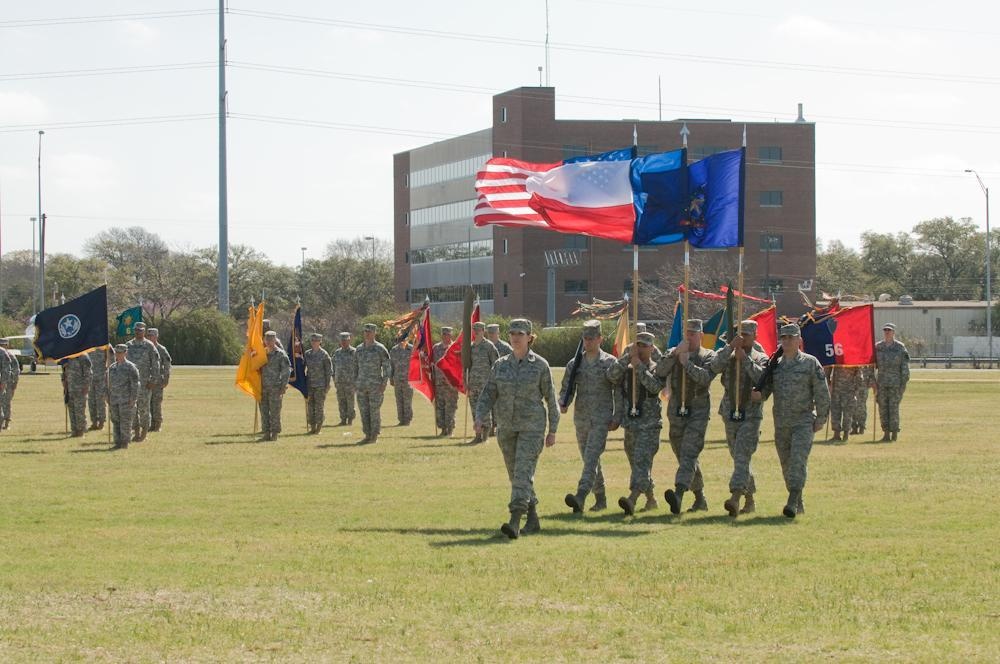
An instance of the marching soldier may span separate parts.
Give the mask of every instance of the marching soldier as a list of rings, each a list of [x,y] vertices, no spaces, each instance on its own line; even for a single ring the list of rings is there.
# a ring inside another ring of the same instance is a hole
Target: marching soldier
[[[622,416],[621,392],[608,377],[609,368],[616,363],[616,358],[600,348],[603,339],[599,320],[591,320],[584,323],[582,334],[584,352],[578,367],[575,356],[567,365],[560,391],[560,412],[565,415],[570,404],[574,403],[574,423],[578,445],[583,462],[583,467],[576,494],[566,494],[565,503],[576,513],[582,513],[586,498],[591,491],[596,499],[591,511],[600,511],[607,508],[605,481],[599,460],[605,450],[608,432],[616,430],[620,424]]]
[[[7,386],[0,395],[0,428],[5,429],[9,428],[11,420],[11,415],[12,401],[18,385],[20,374],[20,364],[17,357],[9,349],[9,339],[3,338],[0,341],[0,349],[7,358],[9,362],[7,373]]]
[[[669,440],[678,462],[678,467],[675,478],[675,489],[665,491],[665,498],[673,514],[680,514],[684,493],[691,489],[696,499],[688,512],[704,511],[708,509],[707,501],[704,495],[704,483],[698,457],[703,449],[711,409],[709,387],[715,375],[709,368],[716,353],[702,347],[703,321],[699,319],[688,319],[685,326],[685,339],[677,346],[670,350],[656,366],[656,376],[662,379],[669,379],[670,397],[668,404]]]
[[[856,394],[855,408],[852,420],[852,434],[864,434],[867,423],[867,401],[870,387],[875,383],[875,366],[869,365],[860,367],[861,372],[860,379],[857,386],[858,390]]]
[[[493,366],[475,408],[475,431],[480,434],[485,434],[487,416],[495,405],[498,415],[498,439],[511,485],[510,520],[501,526],[501,532],[511,539],[517,539],[521,533],[534,533],[540,530],[533,479],[538,459],[544,447],[554,446],[560,416],[549,365],[545,359],[531,351],[530,346],[534,338],[530,321],[526,319],[513,319],[510,324],[511,353],[500,358]],[[526,513],[527,518],[522,532],[520,522]]]
[[[435,366],[434,372],[435,394],[435,411],[436,425],[441,431],[441,436],[446,437],[452,434],[455,424],[455,416],[457,409],[458,391],[447,379],[444,373],[436,367],[437,362],[444,356],[452,342],[453,327],[443,326],[441,330],[441,340],[431,348],[433,352],[432,359]]]
[[[366,323],[363,329],[363,343],[356,347],[355,360],[357,367],[357,400],[361,418],[364,438],[359,444],[375,443],[380,435],[381,423],[381,407],[383,403],[386,385],[392,371],[388,350],[375,339],[377,328],[376,324]]]
[[[775,445],[789,498],[781,513],[789,519],[805,512],[802,497],[807,474],[807,463],[815,433],[822,429],[829,414],[830,396],[822,366],[816,358],[799,350],[800,328],[795,323],[781,326],[779,331],[782,356],[770,373],[766,373],[761,391],[754,391],[750,398],[759,403],[774,394],[773,413],[775,432]]]
[[[264,334],[264,340],[267,351],[268,360],[261,370],[262,395],[260,405],[263,436],[261,440],[266,441],[276,441],[281,429],[281,414],[282,400],[288,386],[288,381],[291,371],[290,363],[287,354],[277,345],[278,339],[275,331],[269,331]]]
[[[6,349],[6,344],[0,347],[0,429],[5,428],[4,424],[5,422],[3,412],[4,402],[7,401],[12,390],[13,372],[19,371],[19,365],[16,357],[9,353]],[[0,343],[7,342],[7,339],[1,339]]]
[[[838,366],[834,365],[830,372],[831,412],[831,425],[833,432],[833,441],[847,442],[849,432],[852,427],[856,405],[859,384],[862,380],[861,367]]]
[[[86,353],[69,359],[64,362],[63,371],[64,385],[68,399],[67,406],[69,410],[70,425],[72,437],[83,437],[86,429],[86,414],[88,395],[91,385],[93,371],[91,359]]]
[[[355,397],[357,370],[355,359],[355,349],[351,344],[352,336],[350,332],[339,332],[339,346],[332,355],[333,379],[336,391],[340,420],[339,425],[350,425],[355,417]]]
[[[611,382],[620,385],[621,423],[625,431],[625,449],[631,468],[629,497],[621,497],[618,503],[627,516],[634,514],[636,501],[641,494],[646,496],[645,510],[655,509],[658,505],[654,493],[655,488],[652,476],[652,464],[659,447],[659,438],[662,427],[662,415],[659,394],[665,384],[655,373],[656,365],[651,356],[655,337],[647,331],[638,333],[633,350],[624,352],[621,358],[609,366],[606,375]],[[633,372],[636,378],[635,385],[636,394],[633,400]]]
[[[900,426],[899,407],[909,379],[909,356],[905,345],[895,339],[895,324],[888,323],[883,327],[884,339],[876,344],[877,371],[875,387],[881,426],[884,433],[881,442],[896,441]]]
[[[118,344],[114,347],[115,361],[108,369],[105,393],[113,429],[114,443],[113,449],[124,449],[128,447],[131,436],[131,430],[140,389],[140,375],[138,367],[127,359],[128,345]]]
[[[468,371],[466,388],[468,400],[470,407],[474,407],[488,378],[494,362],[499,358],[498,351],[491,341],[485,338],[485,323],[477,322],[472,325],[473,337],[471,344],[471,365]],[[492,416],[488,415],[484,422],[486,426],[483,433],[477,432],[470,444],[478,444],[484,442],[492,430]]]
[[[654,341],[651,352],[651,359],[655,362],[659,361],[662,356],[661,352],[656,346]],[[637,333],[647,332],[647,324],[642,322],[636,322],[636,329]],[[629,349],[631,345],[626,347]]]
[[[151,424],[150,411],[152,390],[160,381],[160,363],[159,354],[156,348],[146,337],[146,325],[139,321],[134,327],[135,337],[126,344],[129,361],[138,368],[140,375],[140,381],[139,392],[133,425],[133,442],[144,441]]]
[[[320,434],[325,418],[325,402],[333,377],[333,368],[332,359],[328,352],[322,347],[323,334],[313,333],[310,337],[310,348],[303,353],[303,357],[307,382],[307,423],[310,434]]]
[[[93,349],[89,354],[92,365],[92,380],[88,398],[89,414],[91,422],[89,430],[98,430],[103,429],[107,416],[106,405],[107,375],[109,347]]]
[[[719,412],[725,424],[727,443],[734,465],[729,485],[731,497],[723,504],[730,516],[735,517],[740,513],[747,514],[755,511],[754,494],[756,490],[754,478],[750,468],[751,459],[758,446],[763,410],[762,403],[750,401],[751,390],[760,379],[768,362],[768,356],[756,348],[757,322],[752,320],[745,320],[740,323],[739,334],[726,346],[718,351],[710,364],[711,371],[715,374],[720,374],[724,389]],[[740,362],[740,374],[736,375],[735,360]],[[739,403],[735,403],[738,379]],[[739,503],[742,497],[746,499],[742,510]],[[741,419],[733,419],[734,411]]]
[[[494,323],[486,325],[486,331],[487,339],[494,345],[497,350],[499,358],[512,352],[512,348],[508,342],[500,338],[500,328],[499,324]],[[495,408],[491,415],[492,426],[487,436],[496,436],[497,424]]]
[[[408,341],[405,337],[395,345],[389,351],[392,370],[390,382],[394,389],[396,408],[399,426],[409,425],[413,416],[412,406],[413,396],[413,389],[409,382],[409,364],[412,353],[412,346]]]
[[[163,418],[162,409],[164,391],[169,382],[172,366],[172,358],[164,345],[159,343],[159,334],[157,328],[148,328],[147,336],[157,349],[160,361],[160,379],[152,389],[150,403],[150,416],[151,422],[150,431],[157,432],[161,430]]]

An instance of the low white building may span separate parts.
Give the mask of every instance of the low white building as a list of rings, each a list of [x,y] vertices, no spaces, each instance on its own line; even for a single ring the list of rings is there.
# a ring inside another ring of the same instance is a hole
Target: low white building
[[[907,345],[911,357],[936,356],[954,356],[953,342],[955,337],[977,336],[972,330],[972,323],[978,324],[982,330],[987,305],[985,301],[915,301],[904,297],[897,301],[874,302],[874,320],[877,340],[882,338],[881,331],[883,325],[890,322],[895,324],[897,338]],[[844,302],[845,305],[861,304]],[[985,334],[980,331],[979,335],[985,338]]]

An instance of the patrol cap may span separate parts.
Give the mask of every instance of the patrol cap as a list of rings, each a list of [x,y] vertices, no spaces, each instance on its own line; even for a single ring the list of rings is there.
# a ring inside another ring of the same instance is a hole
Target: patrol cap
[[[521,318],[511,320],[509,330],[511,333],[516,332],[527,334],[532,334],[532,324],[530,320]]]
[[[800,336],[800,329],[798,325],[794,323],[789,323],[791,324],[782,325],[779,331],[780,336],[789,336],[796,337]]]
[[[340,340],[350,340],[352,335],[351,336],[351,332],[343,331],[338,334]]]
[[[272,330],[270,330],[264,333],[264,337],[265,339],[270,338],[277,338],[277,332]]]
[[[636,325],[637,329],[637,333],[641,332],[645,332],[647,330],[647,326],[646,323],[641,322],[637,322]]]
[[[0,338],[0,346],[9,346],[10,342],[10,340],[6,338]]]
[[[474,323],[473,322],[472,329],[475,330],[485,330],[486,326],[485,323],[481,322],[482,321],[478,321]]]
[[[158,337],[158,328],[154,328],[150,327],[152,328],[147,328],[147,335],[150,336]]]
[[[636,339],[636,343],[646,346],[653,346],[655,338],[653,334],[649,332],[639,332]]]
[[[310,336],[310,341],[322,341],[323,339],[323,335],[319,333],[311,333]]]
[[[366,323],[363,327],[363,331],[366,332],[376,332],[377,330],[377,326],[373,323]]]
[[[890,330],[895,331],[896,327],[893,323],[887,323],[882,326],[883,331],[888,330]]]
[[[747,319],[740,322],[739,329],[740,334],[756,334],[758,327],[757,322],[751,319]]]
[[[700,319],[688,319],[686,322],[685,330],[693,332],[703,332],[703,321]]]
[[[127,348],[126,344],[123,344],[119,343],[114,346],[114,351],[117,353],[125,353],[127,352]]]
[[[453,328],[450,326],[442,326],[440,329],[441,334],[449,334],[449,335],[453,333]]]
[[[271,323],[270,319],[263,319],[262,321],[262,325],[265,326],[269,327]]]
[[[582,336],[589,338],[595,338],[602,335],[600,320],[593,319],[585,322],[583,325]]]
[[[134,330],[146,330],[147,327],[146,324],[140,321],[140,322],[135,323],[133,327]]]
[[[492,333],[492,332],[496,332],[498,333],[500,328],[499,324],[495,323],[490,324],[486,325],[486,331]]]

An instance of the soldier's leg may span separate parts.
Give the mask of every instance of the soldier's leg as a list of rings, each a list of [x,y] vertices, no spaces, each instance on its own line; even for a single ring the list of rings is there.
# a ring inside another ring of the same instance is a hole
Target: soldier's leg
[[[733,463],[733,471],[730,478],[729,487],[731,493],[742,493],[746,490],[747,479],[743,473],[743,469],[737,460],[737,435],[740,428],[741,422],[735,422],[728,419],[724,419],[724,424],[726,435],[728,449]]]
[[[515,453],[511,500],[509,506],[510,512],[527,512],[529,504],[536,502],[533,486],[533,478],[537,463],[543,447],[544,439],[544,432],[518,432]]]
[[[381,409],[384,402],[384,392],[376,388],[371,388],[369,398],[369,423],[371,440],[373,441],[380,435],[381,429]]]
[[[97,425],[101,418],[98,415],[98,405],[97,390],[92,386],[88,394],[87,403],[89,416],[91,423],[91,429],[96,429]]]
[[[606,493],[605,480],[601,463],[601,457],[605,451],[608,432],[607,427],[599,425],[590,428],[587,438],[583,456],[584,464],[584,473],[586,474],[589,468],[593,468],[592,474],[593,480],[591,491],[598,496]]]
[[[517,439],[517,433],[501,429],[498,431],[497,442],[502,454],[509,481],[513,484],[516,451]]]
[[[856,398],[854,414],[853,415],[853,421],[859,432],[866,428],[867,416],[867,408],[868,388],[864,387],[858,391]]]
[[[843,391],[841,390],[834,394],[831,400],[831,427],[836,437],[843,428],[843,417],[844,413],[843,404]]]
[[[784,482],[787,490],[789,486],[789,464],[791,445],[791,427],[787,425],[775,425],[775,447],[781,468]]]
[[[342,423],[346,423],[348,417],[348,413],[346,401],[346,390],[343,386],[335,385],[335,391],[337,400],[339,417]]]
[[[876,396],[879,414],[880,425],[883,432],[890,432],[889,394],[891,389],[887,386],[879,386]]]
[[[309,388],[306,400],[306,413],[307,427],[311,433],[315,429],[315,395],[313,389]]]
[[[591,431],[589,423],[581,420],[580,422],[574,422],[575,435],[578,447],[583,464],[576,494],[577,497],[584,498],[594,488],[596,468],[592,467],[588,467],[586,450],[587,446],[587,440]]]
[[[678,468],[675,478],[675,484],[685,487],[697,493],[702,493],[704,484],[699,463],[699,456],[704,446],[706,429],[708,422],[707,413],[701,414],[694,412],[689,418],[684,429],[678,457]]]
[[[361,419],[362,429],[366,439],[370,437],[371,432],[370,391],[368,388],[362,388],[357,390],[356,394],[358,405],[358,411]]]
[[[786,481],[789,492],[801,492],[804,488],[807,476],[807,464],[814,436],[811,423],[800,423],[792,427],[790,433],[790,442],[788,462],[788,470]]]
[[[454,431],[458,404],[458,394],[457,390],[450,390],[448,395],[447,406],[447,423],[449,431]]]
[[[445,416],[445,408],[443,391],[435,385],[435,398],[433,403],[435,418],[435,425],[437,429],[442,431],[444,430]]]
[[[120,408],[120,426],[123,446],[127,446],[132,437],[132,424],[135,418],[135,406],[123,405],[118,408]]]
[[[73,397],[72,407],[73,431],[82,436],[87,427],[86,413],[87,403],[87,398],[81,393]]]
[[[317,388],[314,393],[315,408],[313,416],[314,425],[319,433],[325,422],[325,405],[328,392],[328,388]]]
[[[633,488],[641,493],[651,493],[655,488],[652,476],[652,467],[654,458],[659,448],[660,428],[648,428],[636,431],[636,442],[635,449],[637,482]]]
[[[412,401],[413,403],[414,390],[407,384],[403,392],[404,396],[404,418],[403,423],[407,425],[410,424],[413,418]]]
[[[271,412],[271,417],[270,419],[272,439],[276,437],[282,431],[281,420],[281,412],[283,400],[283,396],[279,390],[274,390],[271,394],[271,402],[270,406]]]
[[[889,404],[889,431],[896,434],[900,429],[900,405],[902,397],[901,390],[897,387],[893,387],[887,396]]]
[[[629,490],[633,490],[636,473],[635,462],[635,435],[632,427],[625,427],[623,430],[624,439],[623,446],[629,465],[630,471]]]
[[[261,419],[261,432],[265,438],[269,437],[271,428],[271,418],[272,414],[271,407],[272,406],[268,390],[263,390],[260,402],[259,403]]]
[[[124,433],[124,422],[125,416],[124,412],[124,407],[120,405],[111,405],[109,408],[109,414],[112,426],[113,440],[116,446],[127,446],[131,435]],[[128,417],[129,423],[132,417]]]
[[[150,430],[159,430],[162,424],[162,405],[164,392],[161,386],[157,386],[151,390],[150,407]]]
[[[393,388],[396,407],[397,417],[398,422],[401,424],[405,423],[405,398],[402,386],[397,385]]]

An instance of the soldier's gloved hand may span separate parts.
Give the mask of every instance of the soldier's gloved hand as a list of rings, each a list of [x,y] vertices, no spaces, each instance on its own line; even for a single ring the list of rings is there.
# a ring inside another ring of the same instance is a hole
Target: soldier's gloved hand
[[[678,353],[678,361],[682,366],[687,364],[688,360],[689,360],[690,354],[687,350],[685,350]]]
[[[629,358],[629,363],[630,363],[632,367],[638,367],[642,364],[639,358],[638,354],[634,355]]]
[[[812,427],[814,433],[819,432],[825,426],[826,418],[816,418]]]
[[[545,442],[545,447],[550,447],[554,445],[556,441],[556,433],[550,433],[546,435]]]
[[[618,420],[614,419],[609,422],[608,429],[609,431],[613,431],[617,430],[620,426],[620,422]]]
[[[395,386],[395,382],[393,378],[390,378],[389,383],[391,386]]]
[[[750,394],[750,398],[751,402],[756,403],[761,403],[763,399],[762,393],[759,390],[753,389]]]
[[[739,361],[746,360],[747,354],[745,350],[742,345],[735,347],[734,354]]]
[[[560,405],[560,413],[563,414],[567,414],[568,410],[568,407],[566,406]]]

